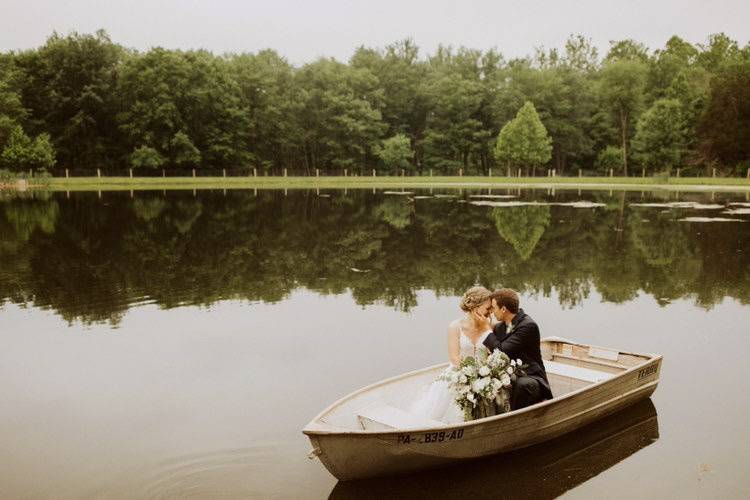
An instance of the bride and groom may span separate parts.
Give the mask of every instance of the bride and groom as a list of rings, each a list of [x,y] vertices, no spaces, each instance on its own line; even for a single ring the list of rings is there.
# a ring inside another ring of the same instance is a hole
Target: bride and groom
[[[532,318],[519,308],[519,296],[514,290],[505,288],[492,292],[482,286],[475,286],[466,291],[461,298],[460,307],[465,315],[451,323],[448,328],[448,356],[451,363],[449,370],[459,366],[466,357],[476,357],[480,350],[492,351],[498,349],[513,359],[521,359],[525,366],[526,375],[517,378],[513,386],[511,396],[511,410],[520,409],[553,397],[552,396],[541,355],[539,328]],[[412,404],[411,412],[434,420],[450,423],[464,422],[463,413],[455,401],[455,396],[444,380],[437,380],[428,386],[424,393]]]

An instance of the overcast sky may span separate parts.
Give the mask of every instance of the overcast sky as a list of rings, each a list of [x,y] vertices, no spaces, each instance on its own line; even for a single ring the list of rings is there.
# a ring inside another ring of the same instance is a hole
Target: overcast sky
[[[261,1],[219,0],[139,0],[119,1],[95,0],[0,0],[0,51],[39,47],[54,30],[64,34],[73,31],[89,33],[103,27],[116,43],[143,50],[156,46],[187,49],[205,48],[215,52],[251,52],[272,47],[294,64],[301,64],[325,55],[346,61],[357,46],[382,47],[394,41],[409,37],[415,40],[423,54],[432,53],[439,43],[482,49],[498,48],[507,58],[532,54],[535,47],[561,47],[570,33],[579,33],[590,38],[603,54],[609,45],[609,40],[633,38],[652,49],[661,47],[674,33],[693,43],[704,42],[709,34],[723,31],[743,45],[749,42],[750,1],[744,0],[495,0],[370,0],[267,0]]]

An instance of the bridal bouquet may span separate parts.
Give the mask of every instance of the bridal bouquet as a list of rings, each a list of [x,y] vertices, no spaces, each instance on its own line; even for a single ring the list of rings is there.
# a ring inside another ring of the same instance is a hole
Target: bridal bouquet
[[[495,349],[491,354],[484,350],[478,353],[476,357],[466,357],[459,366],[441,376],[440,379],[447,382],[449,387],[454,394],[456,402],[463,411],[465,421],[486,417],[510,411],[510,398],[512,386],[517,377],[525,375],[525,371],[520,359],[512,361],[505,353]]]

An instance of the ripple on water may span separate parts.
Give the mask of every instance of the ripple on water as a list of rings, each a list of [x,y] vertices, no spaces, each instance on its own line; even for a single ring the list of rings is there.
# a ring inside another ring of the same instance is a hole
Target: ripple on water
[[[219,493],[223,495],[273,493],[268,491],[257,491],[257,487],[262,483],[258,481],[259,470],[270,469],[274,462],[274,448],[269,447],[245,448],[179,457],[166,461],[155,470],[152,476],[145,481],[142,493],[149,498],[169,498],[191,496],[198,498]]]
[[[131,471],[122,477],[91,492],[91,497],[165,499],[182,498],[247,498],[251,497],[270,498],[289,495],[289,476],[284,465],[288,460],[290,452],[286,446],[271,445],[222,450],[178,456],[170,458],[144,469]]]

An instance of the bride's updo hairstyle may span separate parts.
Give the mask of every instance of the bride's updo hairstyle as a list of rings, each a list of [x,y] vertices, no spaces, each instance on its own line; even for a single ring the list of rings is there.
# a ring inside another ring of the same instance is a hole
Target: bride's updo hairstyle
[[[460,307],[464,312],[469,312],[478,307],[491,298],[491,292],[487,289],[481,286],[475,286],[466,291],[461,298]]]

